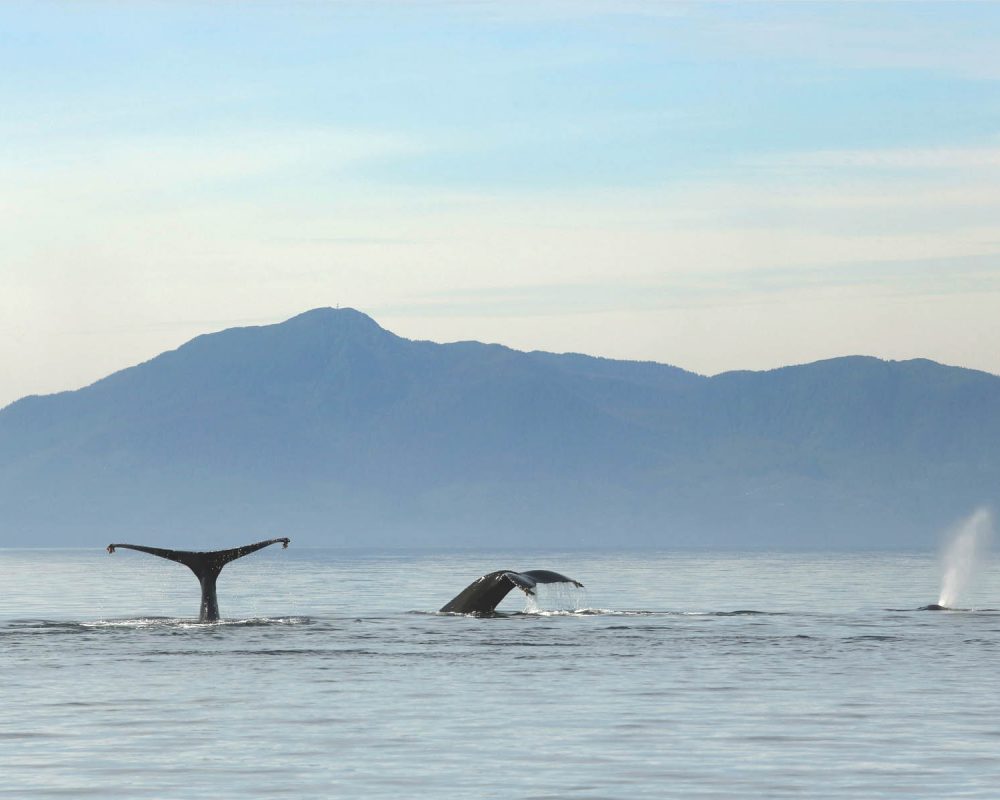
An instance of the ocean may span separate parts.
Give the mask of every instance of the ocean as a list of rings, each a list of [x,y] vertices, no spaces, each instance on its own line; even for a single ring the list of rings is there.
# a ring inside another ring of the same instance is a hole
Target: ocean
[[[222,623],[197,625],[199,586],[186,567],[136,552],[92,550],[0,550],[0,798],[867,798],[997,798],[1000,790],[1000,570],[989,560],[977,580],[962,587],[960,611],[917,611],[938,598],[944,568],[934,553],[503,552],[367,553],[301,548],[268,548],[227,566],[218,582]],[[583,591],[543,586],[536,605],[515,589],[492,619],[434,613],[478,575],[500,568],[556,570],[585,583]]]

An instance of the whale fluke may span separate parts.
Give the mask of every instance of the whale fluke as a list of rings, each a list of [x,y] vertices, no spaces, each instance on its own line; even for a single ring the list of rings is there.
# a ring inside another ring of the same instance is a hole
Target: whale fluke
[[[215,551],[191,551],[175,550],[123,543],[108,544],[107,549],[108,554],[114,553],[117,548],[125,548],[147,553],[183,564],[192,570],[200,582],[202,593],[199,622],[210,622],[219,620],[219,613],[216,589],[217,579],[223,567],[230,562],[273,544],[282,543],[283,548],[287,548],[290,540],[287,536],[258,542],[231,549]]]
[[[478,614],[484,615],[493,613],[496,607],[515,586],[529,595],[534,595],[536,584],[561,583],[571,583],[577,587],[583,587],[582,583],[555,572],[547,570],[534,570],[519,572],[508,570],[499,570],[482,576],[468,586],[439,611],[445,613]]]

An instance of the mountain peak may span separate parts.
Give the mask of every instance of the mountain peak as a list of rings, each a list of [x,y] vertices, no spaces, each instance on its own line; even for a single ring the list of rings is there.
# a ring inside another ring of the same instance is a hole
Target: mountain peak
[[[389,333],[367,314],[350,307],[341,308],[323,307],[317,307],[290,318],[279,325],[294,327],[307,327],[320,328],[331,331],[379,331],[383,333]]]
[[[349,319],[363,321],[373,325],[378,325],[371,317],[364,313],[351,307],[337,307],[321,306],[304,311],[288,319],[288,322],[299,320],[303,321],[307,320],[324,319]]]

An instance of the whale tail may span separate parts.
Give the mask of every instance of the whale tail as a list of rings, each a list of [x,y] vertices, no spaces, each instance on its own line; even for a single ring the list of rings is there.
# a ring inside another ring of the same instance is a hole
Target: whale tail
[[[532,570],[521,572],[509,570],[499,570],[482,576],[468,586],[439,611],[443,613],[478,614],[485,615],[493,613],[496,607],[513,588],[517,587],[529,595],[535,595],[535,585],[553,583],[569,583],[582,588],[582,583],[555,572],[547,570]]]
[[[175,550],[123,543],[108,544],[107,551],[110,555],[118,548],[130,549],[146,553],[183,564],[189,568],[199,580],[202,593],[199,622],[210,622],[219,620],[219,612],[216,588],[217,579],[224,566],[230,562],[273,544],[282,543],[283,548],[287,548],[290,541],[288,537],[281,537],[225,550],[213,551],[191,551]]]

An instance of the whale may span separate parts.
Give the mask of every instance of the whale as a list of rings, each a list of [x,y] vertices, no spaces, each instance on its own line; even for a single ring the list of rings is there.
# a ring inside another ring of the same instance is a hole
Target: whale
[[[517,587],[530,596],[535,595],[535,588],[538,584],[561,583],[569,583],[582,588],[583,584],[573,579],[549,570],[532,570],[520,572],[509,570],[498,570],[484,575],[474,581],[440,609],[440,613],[487,615],[493,614],[496,607],[513,588]]]
[[[200,582],[202,596],[199,617],[199,622],[214,622],[219,620],[219,609],[216,588],[217,579],[224,566],[229,563],[270,545],[280,543],[287,549],[290,540],[287,536],[262,541],[226,550],[208,551],[192,551],[176,550],[124,543],[115,543],[107,545],[107,551],[110,555],[120,548],[139,551],[180,563],[190,568]]]

